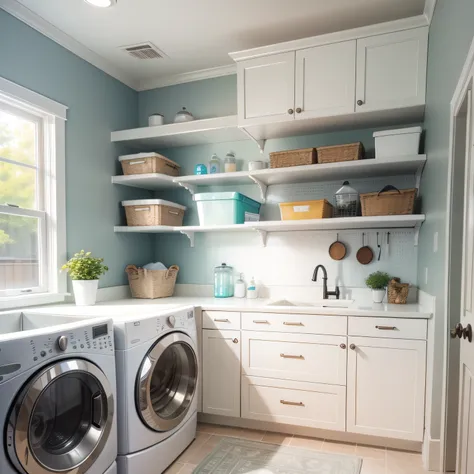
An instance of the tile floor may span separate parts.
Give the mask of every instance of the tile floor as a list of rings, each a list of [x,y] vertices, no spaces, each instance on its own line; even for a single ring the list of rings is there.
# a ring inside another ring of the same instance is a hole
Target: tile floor
[[[412,453],[352,444],[338,443],[333,441],[282,434],[206,424],[198,424],[198,431],[196,439],[166,472],[166,474],[191,474],[195,468],[214,448],[223,437],[233,437],[281,445],[298,447],[325,452],[347,454],[352,454],[362,457],[364,461],[361,474],[423,474],[427,473],[422,466],[421,455]]]

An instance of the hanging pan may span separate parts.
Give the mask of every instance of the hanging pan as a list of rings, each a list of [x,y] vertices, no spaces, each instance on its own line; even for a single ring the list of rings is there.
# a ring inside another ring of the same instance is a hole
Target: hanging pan
[[[372,249],[368,246],[365,245],[365,233],[362,233],[362,246],[358,251],[356,255],[357,260],[360,264],[365,265],[366,265],[372,262],[374,256],[373,253]]]
[[[332,259],[337,261],[341,260],[346,256],[347,250],[345,245],[343,242],[339,241],[339,237],[337,233],[337,236],[336,241],[331,244],[329,248],[329,254]]]

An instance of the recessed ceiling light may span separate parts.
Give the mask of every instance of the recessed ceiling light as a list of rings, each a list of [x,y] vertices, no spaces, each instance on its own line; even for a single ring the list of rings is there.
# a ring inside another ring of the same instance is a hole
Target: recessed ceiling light
[[[117,3],[117,0],[83,0],[87,3],[94,6],[104,8],[110,7]]]

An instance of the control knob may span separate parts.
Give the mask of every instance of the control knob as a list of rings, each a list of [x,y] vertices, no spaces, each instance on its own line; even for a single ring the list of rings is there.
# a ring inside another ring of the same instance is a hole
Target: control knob
[[[167,318],[167,323],[169,327],[174,328],[176,323],[175,316],[171,315]]]
[[[68,344],[68,340],[67,336],[63,335],[59,337],[57,341],[58,346],[61,351],[65,351],[67,348]]]

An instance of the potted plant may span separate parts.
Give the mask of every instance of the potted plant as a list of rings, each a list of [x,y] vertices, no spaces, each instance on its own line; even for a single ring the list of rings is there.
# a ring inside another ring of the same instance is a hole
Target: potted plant
[[[386,293],[386,289],[391,279],[391,277],[385,272],[378,271],[369,275],[365,281],[367,287],[372,288],[373,303],[382,303]]]
[[[108,267],[103,264],[104,259],[91,256],[91,252],[86,252],[83,250],[75,254],[67,263],[63,265],[61,269],[67,271],[71,277],[76,305],[83,306],[95,304],[96,300],[99,278],[100,276],[108,271]]]

